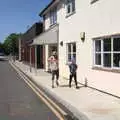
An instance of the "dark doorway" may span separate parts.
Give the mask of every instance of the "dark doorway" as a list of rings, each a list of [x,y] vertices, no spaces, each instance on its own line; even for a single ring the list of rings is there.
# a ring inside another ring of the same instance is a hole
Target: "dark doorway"
[[[37,68],[43,68],[43,46],[42,45],[38,45],[37,48]]]

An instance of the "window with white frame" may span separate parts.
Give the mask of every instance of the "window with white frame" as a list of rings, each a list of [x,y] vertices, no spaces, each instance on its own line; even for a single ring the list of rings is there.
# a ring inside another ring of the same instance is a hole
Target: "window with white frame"
[[[75,0],[67,0],[66,3],[66,8],[67,12],[66,10],[67,15],[72,14],[74,11],[75,13]]]
[[[113,36],[115,37],[102,38],[94,40],[94,65],[97,66],[101,67],[114,68],[120,68],[120,35],[119,37],[117,36]]]
[[[67,62],[70,62],[73,57],[76,61],[76,43],[68,43],[67,46]]]
[[[50,25],[53,25],[57,23],[57,8],[55,8],[51,10],[50,13]]]

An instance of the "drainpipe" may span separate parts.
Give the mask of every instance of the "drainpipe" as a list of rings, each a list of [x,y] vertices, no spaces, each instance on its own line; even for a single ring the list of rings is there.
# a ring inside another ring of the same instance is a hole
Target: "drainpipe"
[[[57,41],[58,43],[57,46],[58,44],[57,48],[58,60],[58,69],[59,67],[59,24],[58,26],[58,30],[56,31],[57,33]],[[60,70],[60,69],[59,68],[59,70]]]

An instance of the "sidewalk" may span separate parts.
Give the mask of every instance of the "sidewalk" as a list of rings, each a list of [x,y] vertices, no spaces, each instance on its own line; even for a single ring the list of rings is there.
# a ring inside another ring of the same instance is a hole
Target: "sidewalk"
[[[51,86],[51,76],[49,73],[45,72],[42,70],[37,70],[37,75],[34,68],[32,68],[32,72],[30,72],[30,70],[29,66],[26,65],[21,62],[16,61],[15,64],[17,66],[25,73],[32,78],[34,82],[41,86],[45,89],[64,105],[72,112],[73,112],[75,116],[76,116],[81,120],[120,120],[120,99],[114,97],[98,91],[94,90],[90,88],[85,87],[81,85],[79,85],[80,87],[80,89],[76,89],[73,85],[70,89],[68,86],[68,81],[62,78],[59,79],[60,86],[53,89]],[[73,83],[74,85],[74,82]]]

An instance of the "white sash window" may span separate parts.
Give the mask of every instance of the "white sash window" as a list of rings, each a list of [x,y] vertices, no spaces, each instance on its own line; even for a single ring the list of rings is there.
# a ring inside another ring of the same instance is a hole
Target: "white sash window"
[[[120,36],[116,36],[112,37],[102,38],[94,40],[94,66],[104,67],[109,68],[118,68],[119,70],[120,66]]]
[[[68,43],[67,46],[67,62],[70,62],[73,57],[76,61],[76,43]]]
[[[74,11],[75,13],[75,0],[67,0],[66,5],[66,11],[67,15],[72,14]]]

